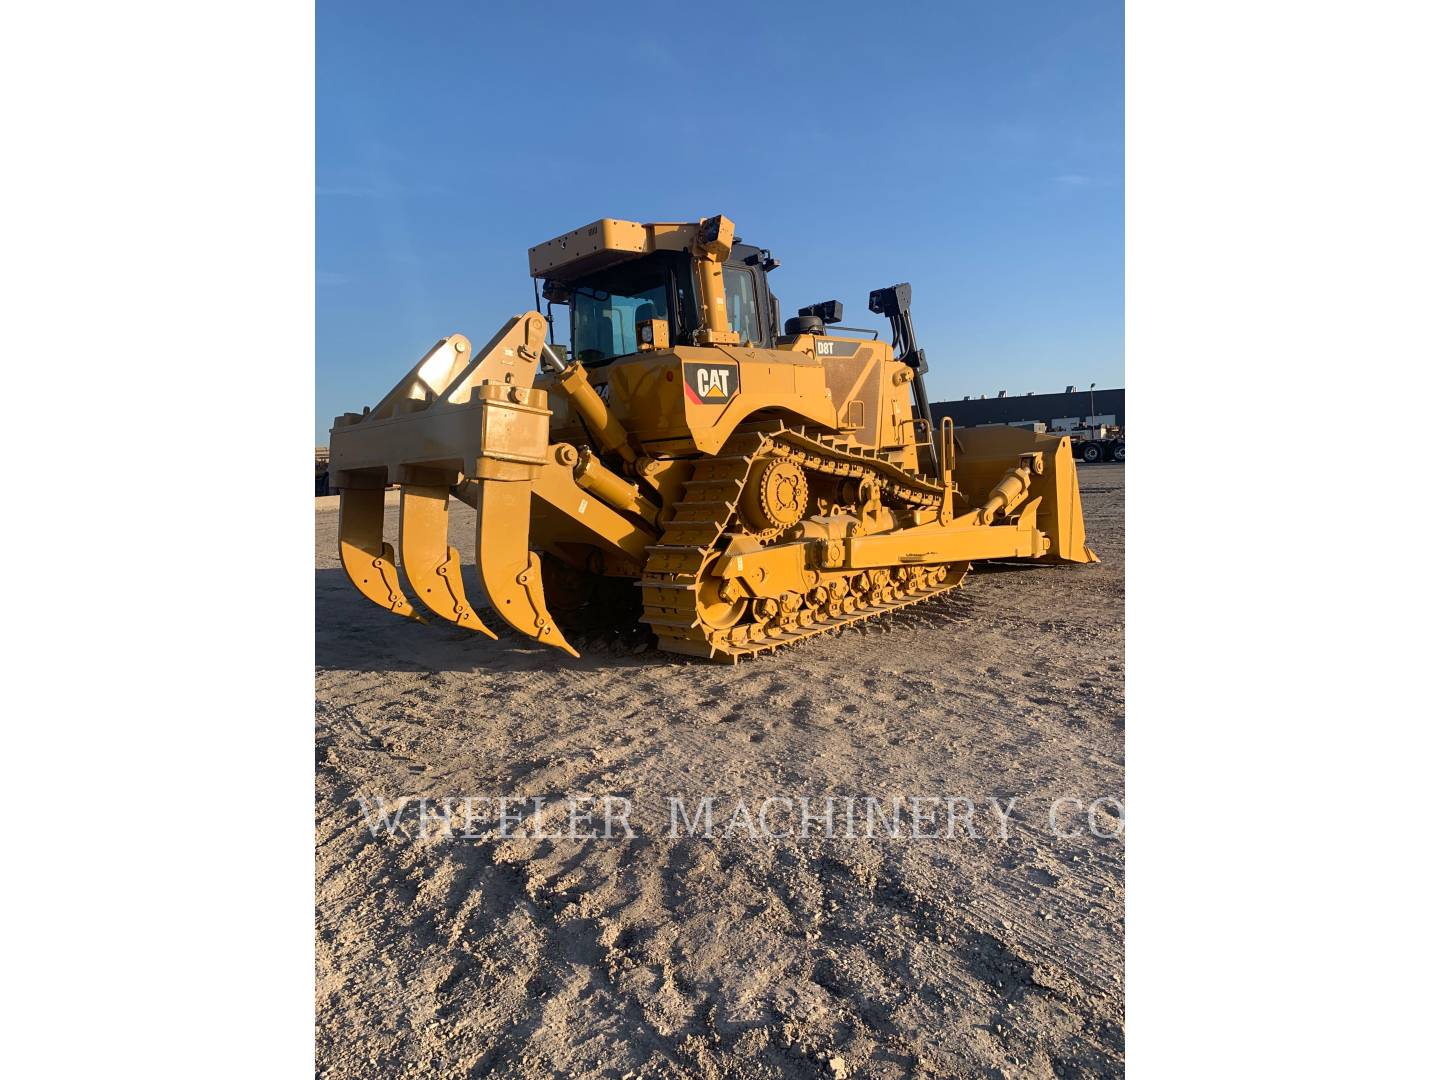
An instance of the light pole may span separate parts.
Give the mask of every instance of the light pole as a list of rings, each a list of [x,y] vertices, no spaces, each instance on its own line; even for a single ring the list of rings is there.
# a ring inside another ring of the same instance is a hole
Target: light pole
[[[1096,436],[1096,422],[1094,404],[1094,391],[1096,384],[1093,380],[1089,387],[1090,407],[1091,412],[1089,417],[1090,437],[1093,440]]]

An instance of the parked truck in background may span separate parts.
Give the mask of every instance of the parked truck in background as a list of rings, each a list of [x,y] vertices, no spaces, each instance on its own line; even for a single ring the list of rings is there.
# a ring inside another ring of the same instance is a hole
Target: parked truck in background
[[[934,417],[950,416],[958,427],[1008,426],[1041,434],[1069,436],[1074,458],[1087,463],[1124,462],[1124,388],[1099,389],[1093,384],[1086,390],[1076,385],[1067,385],[1063,393],[1028,393],[1013,397],[1004,390],[989,398],[984,394],[933,403]]]
[[[1080,418],[1059,418],[1048,423],[1039,421],[1013,421],[1003,425],[998,424],[981,426],[1007,426],[1040,433],[1070,435],[1073,458],[1090,464],[1108,462],[1124,463],[1125,451],[1123,429],[1114,423],[1114,416],[1095,418],[1103,422],[1090,426]]]
[[[1046,425],[1051,434],[1065,434],[1070,436],[1075,458],[1091,464],[1109,461],[1123,463],[1125,459],[1124,429],[1117,425],[1115,415],[1087,417],[1069,417],[1053,419]]]

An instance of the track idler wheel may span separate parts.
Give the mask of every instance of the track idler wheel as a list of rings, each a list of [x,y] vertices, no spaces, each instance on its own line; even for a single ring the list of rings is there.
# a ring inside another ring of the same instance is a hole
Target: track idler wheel
[[[716,556],[711,555],[702,566],[696,578],[696,610],[700,621],[708,630],[727,630],[736,626],[744,616],[749,603],[748,599],[738,588],[738,582],[720,577],[712,571]]]

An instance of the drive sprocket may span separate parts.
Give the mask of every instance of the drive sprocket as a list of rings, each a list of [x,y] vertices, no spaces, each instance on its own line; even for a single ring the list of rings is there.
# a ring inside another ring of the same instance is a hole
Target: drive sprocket
[[[771,458],[752,471],[741,498],[741,510],[746,522],[760,540],[767,540],[799,522],[805,515],[810,499],[809,486],[802,465],[784,458]]]

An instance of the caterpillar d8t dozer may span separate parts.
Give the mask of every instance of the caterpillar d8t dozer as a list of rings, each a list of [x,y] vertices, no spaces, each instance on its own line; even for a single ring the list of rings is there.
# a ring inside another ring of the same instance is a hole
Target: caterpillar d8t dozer
[[[933,425],[924,386],[925,354],[915,344],[908,283],[873,291],[868,307],[889,320],[894,343],[838,326],[842,308],[835,300],[806,307],[782,326],[767,277],[779,264],[768,251],[738,242],[731,220],[717,216],[694,223],[597,222],[530,249],[530,270],[547,308],[516,315],[479,349],[459,333],[438,342],[375,407],[339,417],[331,434],[331,485],[340,491],[340,555],[345,572],[362,594],[397,615],[424,621],[427,614],[493,638],[500,620],[530,638],[577,656],[566,636],[567,613],[638,618],[666,651],[734,661],[927,599],[959,586],[973,561],[995,559],[1090,563],[1069,439],[1006,427],[963,429]],[[476,562],[488,609],[466,597],[457,550],[447,542],[448,508],[452,495],[477,510]],[[382,537],[385,490],[400,486],[399,551]],[[554,342],[553,311],[568,306],[570,346]]]

